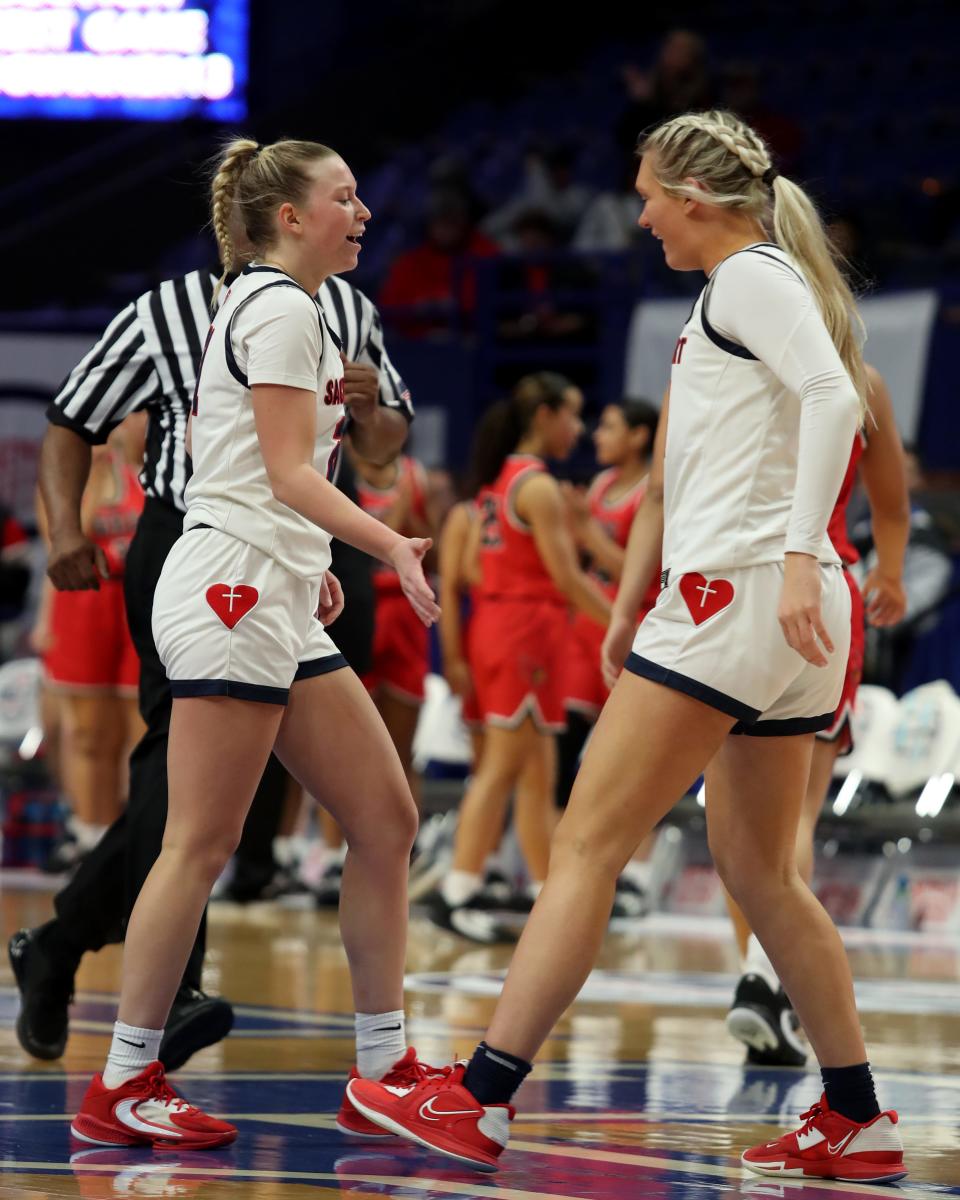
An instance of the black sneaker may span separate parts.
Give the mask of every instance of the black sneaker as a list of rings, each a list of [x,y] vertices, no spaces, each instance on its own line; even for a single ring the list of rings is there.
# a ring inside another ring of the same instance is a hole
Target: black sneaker
[[[611,913],[611,918],[641,918],[647,916],[652,908],[649,896],[644,889],[631,880],[621,876],[617,881],[614,901]]]
[[[222,998],[210,996],[197,989],[183,985],[176,994],[165,1029],[158,1056],[166,1071],[171,1072],[183,1066],[194,1053],[225,1038],[233,1026],[235,1015],[230,1004]]]
[[[507,926],[497,920],[490,912],[464,905],[454,907],[448,904],[438,891],[425,899],[424,906],[427,917],[435,925],[479,944],[488,945],[517,942],[517,934]]]
[[[726,1026],[729,1032],[748,1048],[748,1062],[753,1065],[782,1066],[803,1066],[808,1057],[799,1037],[799,1021],[782,987],[774,992],[762,976],[748,972],[739,979],[733,1002],[726,1018]]]
[[[73,998],[75,963],[59,964],[52,961],[39,944],[36,930],[23,929],[14,934],[8,942],[8,956],[21,997],[21,1005],[16,1024],[17,1038],[22,1048],[33,1057],[45,1060],[54,1060],[63,1056],[69,1032],[69,1006]]]

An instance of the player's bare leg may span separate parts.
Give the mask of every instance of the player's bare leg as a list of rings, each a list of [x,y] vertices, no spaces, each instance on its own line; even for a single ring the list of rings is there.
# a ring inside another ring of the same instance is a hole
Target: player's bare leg
[[[730,737],[710,764],[706,774],[706,802],[710,847],[717,869],[765,949],[823,1066],[845,1066],[864,1062],[866,1058],[847,957],[835,926],[801,877],[797,865],[797,830],[806,794],[813,739],[813,735],[776,738]]]
[[[542,883],[546,878],[549,864],[551,840],[554,828],[553,813],[554,805],[553,801],[556,784],[556,740],[553,734],[541,734],[534,748],[524,765],[516,784],[514,799],[514,828],[532,883]]]
[[[732,718],[692,698],[624,671],[601,714],[576,781],[569,806],[555,833],[547,881],[524,931],[487,1035],[487,1044],[522,1059],[532,1059],[564,1011],[575,998],[595,962],[607,926],[618,875],[639,844],[702,771],[734,723]],[[645,713],[644,736],[637,735],[637,712]]]
[[[335,818],[347,841],[340,897],[340,923],[342,938],[350,965],[356,1011],[363,1013],[379,1013],[402,1009],[407,925],[407,884],[410,852],[417,829],[417,814],[398,755],[372,700],[354,672],[344,669],[294,683],[274,751],[302,787]]]
[[[385,686],[381,686],[376,697],[376,705],[398,754],[406,776],[411,793],[419,810],[420,806],[420,778],[413,766],[413,744],[421,708],[420,703],[394,694]]]
[[[219,697],[175,698],[171,718],[168,757],[169,801],[163,847],[138,897],[126,933],[119,1019],[127,1025],[157,1030],[162,1029],[183,974],[210,891],[236,847],[257,784],[265,766],[283,714],[281,706]]]

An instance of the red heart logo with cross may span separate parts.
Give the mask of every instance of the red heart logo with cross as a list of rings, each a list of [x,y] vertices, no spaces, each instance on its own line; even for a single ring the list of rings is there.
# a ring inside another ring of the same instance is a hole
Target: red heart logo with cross
[[[722,579],[715,579],[708,581],[701,573],[691,573],[683,575],[679,583],[680,592],[695,624],[699,625],[726,608],[734,600],[734,587],[729,581]]]
[[[217,583],[208,588],[205,595],[207,602],[226,627],[232,630],[243,617],[259,602],[259,591],[254,587],[240,584],[232,585]]]

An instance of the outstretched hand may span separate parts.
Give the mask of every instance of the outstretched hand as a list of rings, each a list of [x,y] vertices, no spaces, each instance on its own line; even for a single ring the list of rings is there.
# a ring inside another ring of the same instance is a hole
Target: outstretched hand
[[[440,610],[433,592],[426,580],[423,569],[423,558],[432,546],[432,538],[403,538],[391,554],[391,564],[397,572],[404,593],[422,623],[428,627],[434,624],[439,618]]]

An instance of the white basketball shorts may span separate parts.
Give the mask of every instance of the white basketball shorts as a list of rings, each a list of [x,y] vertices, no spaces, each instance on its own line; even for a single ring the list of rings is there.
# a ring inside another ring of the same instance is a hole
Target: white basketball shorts
[[[173,547],[165,563],[155,593],[152,621],[155,642],[175,697],[222,696],[286,705],[291,684],[348,665],[317,617],[320,579],[309,581],[294,576],[267,555],[223,531],[202,527],[186,531]]]
[[[667,580],[656,605],[640,626],[625,667],[634,673],[691,696],[737,719],[732,732],[761,736],[781,736],[814,732],[829,727],[841,697],[851,637],[850,593],[840,567],[821,565],[821,608],[823,623],[835,647],[825,668],[812,665],[786,643],[777,615],[784,574],[783,563],[771,563],[720,572],[688,573]]]

